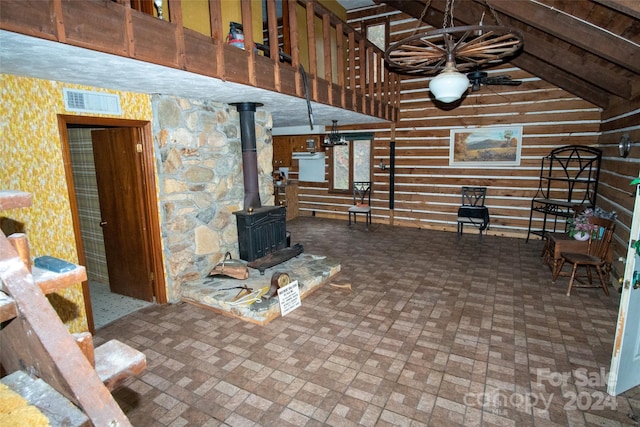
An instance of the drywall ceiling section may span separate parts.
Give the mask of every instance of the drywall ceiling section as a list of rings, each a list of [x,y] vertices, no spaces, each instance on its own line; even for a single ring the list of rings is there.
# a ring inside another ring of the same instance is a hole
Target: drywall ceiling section
[[[6,31],[0,30],[0,73],[9,74],[131,92],[151,94],[160,94],[191,98],[200,98],[207,97],[215,101],[226,103],[247,102],[256,102],[264,104],[264,108],[272,114],[274,128],[300,126],[310,127],[306,100],[252,87],[229,82],[171,68],[27,36]],[[317,103],[312,103],[314,126],[330,126],[333,119],[339,119],[339,125],[371,123],[379,123],[384,121],[373,117]]]

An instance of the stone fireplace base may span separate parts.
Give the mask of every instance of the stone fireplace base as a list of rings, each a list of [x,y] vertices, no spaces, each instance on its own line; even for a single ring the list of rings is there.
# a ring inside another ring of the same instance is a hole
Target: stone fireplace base
[[[183,284],[182,289],[182,301],[219,312],[221,314],[240,319],[259,325],[265,325],[274,319],[280,316],[280,309],[277,299],[277,295],[273,298],[277,300],[265,310],[253,310],[251,306],[237,305],[231,300],[239,293],[239,289],[228,289],[245,286],[256,290],[270,286],[271,278],[275,272],[284,272],[288,274],[291,281],[298,281],[301,299],[303,299],[328,281],[339,272],[341,267],[337,259],[303,253],[298,256],[271,268],[266,269],[264,275],[260,275],[259,270],[251,269],[249,279],[239,280],[222,276],[209,276],[200,280]]]

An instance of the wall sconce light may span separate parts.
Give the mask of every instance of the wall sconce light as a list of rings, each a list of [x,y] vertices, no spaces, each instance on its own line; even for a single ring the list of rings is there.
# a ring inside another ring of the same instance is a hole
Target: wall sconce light
[[[383,162],[385,161],[381,159],[379,165],[380,169],[383,171],[385,171],[387,169],[387,165]]]
[[[625,159],[628,155],[632,145],[633,144],[637,143],[639,141],[632,141],[629,134],[625,133],[626,134],[621,135],[618,145],[619,152],[619,156]]]

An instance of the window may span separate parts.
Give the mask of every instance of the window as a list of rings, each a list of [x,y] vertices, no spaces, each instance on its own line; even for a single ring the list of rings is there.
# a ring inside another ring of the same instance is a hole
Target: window
[[[363,24],[365,30],[366,38],[383,52],[386,50],[388,37],[388,21],[386,20],[376,20]],[[374,83],[377,83],[378,77],[378,69],[383,53],[376,52],[373,61],[373,68]],[[367,63],[371,63],[368,60]]]
[[[386,49],[386,39],[387,27],[386,22],[382,22],[369,25],[366,26],[366,35],[367,39],[379,48],[380,50],[385,51]]]
[[[332,165],[330,177],[330,187],[332,191],[341,192],[351,192],[353,181],[371,181],[371,156],[372,152],[371,148],[372,138],[369,134],[365,136],[357,136],[351,137],[345,136],[349,142],[345,145],[332,147]]]

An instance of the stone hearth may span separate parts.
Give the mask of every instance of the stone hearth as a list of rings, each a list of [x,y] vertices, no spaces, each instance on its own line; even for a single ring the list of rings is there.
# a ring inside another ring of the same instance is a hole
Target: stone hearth
[[[259,270],[249,269],[249,278],[245,280],[239,280],[218,275],[206,277],[200,280],[184,283],[182,287],[182,301],[213,310],[221,314],[241,319],[256,324],[263,325],[280,316],[280,309],[276,296],[272,298],[274,302],[268,306],[263,302],[258,305],[236,305],[233,301],[234,297],[239,293],[239,289],[228,289],[232,288],[246,286],[255,290],[270,286],[271,278],[275,272],[286,272],[292,281],[298,280],[301,300],[326,283],[341,270],[340,262],[333,258],[303,253],[299,256],[273,267],[266,269],[264,275],[260,275]],[[255,307],[261,307],[258,311]]]

